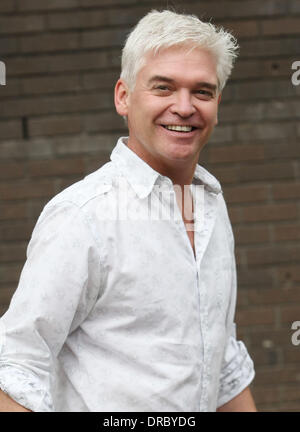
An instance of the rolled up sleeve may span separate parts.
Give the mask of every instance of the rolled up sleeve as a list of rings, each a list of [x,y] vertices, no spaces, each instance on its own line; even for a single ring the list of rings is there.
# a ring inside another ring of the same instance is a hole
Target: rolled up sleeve
[[[223,201],[225,211],[224,213],[230,241],[231,245],[231,300],[227,311],[226,328],[227,338],[224,353],[219,384],[219,390],[217,407],[219,407],[230,401],[240,393],[251,383],[255,376],[254,365],[252,360],[243,342],[237,340],[236,331],[235,317],[237,297],[237,278],[235,252],[234,237],[231,224],[228,215],[225,201]]]
[[[254,365],[243,342],[236,340],[236,326],[233,324],[228,340],[223,360],[222,372],[220,378],[219,393],[217,407],[220,407],[231,400],[240,393],[251,383],[255,376]]]
[[[80,325],[95,303],[99,293],[100,279],[100,256],[98,247],[82,210],[71,202],[64,201],[55,204],[47,205],[43,211],[36,225],[27,249],[27,259],[22,271],[18,287],[13,296],[8,311],[0,318],[0,388],[18,403],[33,411],[54,411],[53,390],[55,386],[55,361],[68,335]]]

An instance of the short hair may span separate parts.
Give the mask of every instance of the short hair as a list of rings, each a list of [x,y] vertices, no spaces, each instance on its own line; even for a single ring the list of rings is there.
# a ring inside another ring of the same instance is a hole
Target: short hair
[[[212,54],[216,60],[216,70],[218,82],[218,92],[222,91],[231,73],[234,61],[237,56],[238,46],[236,39],[232,34],[220,27],[218,28],[214,25],[210,23],[201,21],[197,16],[193,15],[179,14],[169,10],[158,11],[153,9],[140,20],[128,36],[122,52],[121,73],[121,78],[125,81],[131,92],[134,88],[137,75],[140,69],[144,66],[146,54],[151,51],[155,54],[161,49],[176,46],[188,46],[194,48],[201,48],[206,50]]]

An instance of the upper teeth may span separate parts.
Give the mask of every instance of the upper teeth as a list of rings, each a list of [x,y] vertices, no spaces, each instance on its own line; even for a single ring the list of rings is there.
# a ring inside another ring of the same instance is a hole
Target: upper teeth
[[[192,130],[192,126],[185,126],[169,125],[164,126],[169,130],[179,131],[190,132]]]

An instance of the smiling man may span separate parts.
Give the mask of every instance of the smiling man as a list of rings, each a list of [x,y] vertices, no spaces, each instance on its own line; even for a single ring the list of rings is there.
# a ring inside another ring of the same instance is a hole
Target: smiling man
[[[130,136],[120,138],[112,153],[109,163],[59,194],[46,205],[35,227],[18,287],[7,312],[0,321],[0,411],[67,411],[257,411],[249,388],[254,376],[253,364],[243,343],[236,340],[234,318],[236,302],[236,275],[233,235],[219,181],[198,164],[199,157],[216,124],[221,92],[230,74],[237,47],[235,39],[228,33],[193,16],[177,14],[170,11],[152,11],[144,17],[130,34],[123,50],[121,75],[115,87],[115,103],[117,112],[126,119]],[[120,207],[126,210],[126,217],[120,217]]]

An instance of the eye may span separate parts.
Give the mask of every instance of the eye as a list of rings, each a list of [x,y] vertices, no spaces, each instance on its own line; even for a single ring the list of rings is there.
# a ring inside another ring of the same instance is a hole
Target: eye
[[[214,94],[210,91],[202,89],[200,89],[195,92],[195,93],[201,97],[203,97],[209,99],[214,97]]]
[[[159,85],[155,87],[155,88],[159,90],[166,91],[170,90],[167,86],[163,85]]]

